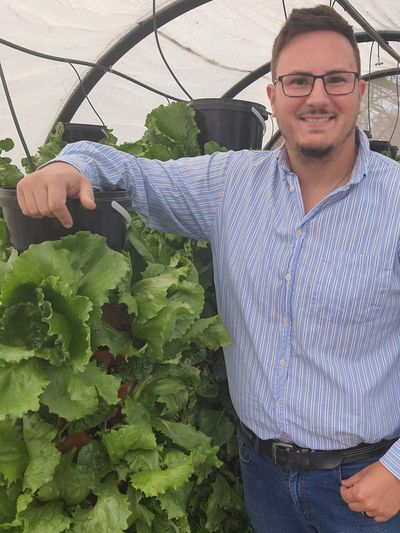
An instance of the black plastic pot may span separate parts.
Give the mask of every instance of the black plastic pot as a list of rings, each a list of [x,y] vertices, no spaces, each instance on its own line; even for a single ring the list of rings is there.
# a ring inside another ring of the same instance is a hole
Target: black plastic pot
[[[84,230],[105,236],[108,246],[115,250],[121,250],[124,246],[127,226],[129,222],[129,213],[125,210],[130,207],[130,200],[126,191],[109,191],[95,192],[96,210],[88,210],[83,208],[79,199],[67,199],[67,206],[72,216],[74,223],[72,228],[67,229],[55,218],[45,217],[41,219],[24,216],[18,204],[15,189],[0,188],[0,204],[13,246],[20,251],[27,249],[30,244],[36,244],[48,240],[56,240],[64,236]]]
[[[97,142],[105,137],[105,131],[106,127],[102,125],[83,124],[77,123],[69,123],[63,122],[64,127],[63,140],[67,142],[67,143],[71,143],[83,140],[87,140]]]
[[[392,158],[396,158],[398,150],[398,146],[392,146],[389,141],[379,140],[370,140],[370,146],[371,150],[381,153],[386,152],[391,155]]]
[[[192,100],[189,104],[195,111],[195,118],[200,131],[198,139],[202,152],[204,152],[204,144],[209,141],[216,141],[222,146],[232,150],[253,149],[261,149],[263,136],[265,129],[265,121],[268,116],[265,106],[254,102],[224,98],[207,98],[203,99]]]

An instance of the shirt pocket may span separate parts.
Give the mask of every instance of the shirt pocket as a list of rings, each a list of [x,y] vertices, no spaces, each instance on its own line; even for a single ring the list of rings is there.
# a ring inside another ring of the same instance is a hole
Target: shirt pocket
[[[322,254],[316,268],[311,295],[312,306],[319,316],[331,324],[344,323],[350,325],[374,321],[379,317],[384,305],[390,282],[390,267],[382,258],[375,256],[360,255],[341,252]]]

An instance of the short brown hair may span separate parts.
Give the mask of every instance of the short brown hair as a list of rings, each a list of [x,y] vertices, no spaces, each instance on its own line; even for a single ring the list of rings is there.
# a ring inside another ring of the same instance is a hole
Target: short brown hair
[[[360,75],[361,67],[360,54],[359,50],[352,26],[332,8],[326,5],[319,5],[312,8],[307,8],[293,9],[290,15],[274,41],[272,53],[271,66],[273,81],[276,76],[276,66],[280,53],[290,40],[299,35],[310,32],[325,30],[337,32],[345,37],[350,43],[354,51],[358,72]]]

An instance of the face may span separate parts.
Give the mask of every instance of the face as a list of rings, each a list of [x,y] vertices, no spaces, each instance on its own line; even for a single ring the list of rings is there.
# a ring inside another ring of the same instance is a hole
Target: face
[[[284,137],[290,158],[325,159],[352,152],[354,155],[355,143],[354,131],[361,102],[365,89],[365,82],[357,79],[354,91],[347,95],[333,96],[326,93],[321,79],[316,79],[311,95],[303,97],[287,97],[283,92],[281,81],[268,86],[267,90],[273,113],[276,118],[283,137]],[[278,58],[276,69],[277,76],[293,73],[307,73],[315,75],[321,75],[334,71],[357,72],[356,60],[352,46],[343,35],[331,31],[317,31],[303,34],[292,39],[283,49]]]

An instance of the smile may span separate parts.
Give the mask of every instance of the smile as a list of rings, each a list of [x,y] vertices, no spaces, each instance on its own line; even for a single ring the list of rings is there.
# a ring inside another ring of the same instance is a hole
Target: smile
[[[322,123],[327,122],[333,119],[333,117],[325,117],[321,118],[302,118],[303,121],[310,123]]]

